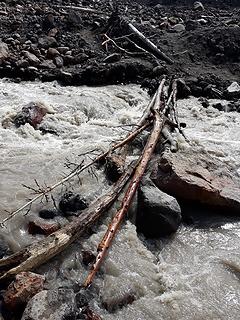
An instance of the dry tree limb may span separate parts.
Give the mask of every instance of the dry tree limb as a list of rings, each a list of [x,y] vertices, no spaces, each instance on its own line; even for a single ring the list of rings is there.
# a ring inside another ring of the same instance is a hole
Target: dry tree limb
[[[61,252],[81,235],[86,229],[99,219],[102,214],[110,207],[117,198],[131,176],[137,164],[131,164],[126,171],[121,177],[113,186],[110,191],[98,199],[87,209],[82,212],[81,215],[68,224],[41,241],[32,244],[19,252],[0,260],[0,266],[1,270],[9,270],[1,275],[0,280],[7,279],[23,271],[28,271],[33,269],[44,263]]]
[[[158,140],[165,122],[165,118],[160,111],[162,107],[161,96],[162,96],[165,79],[163,79],[159,87],[156,97],[154,107],[152,108],[152,112],[154,116],[154,125],[145,147],[139,161],[134,174],[130,182],[122,202],[121,208],[117,211],[111,223],[98,248],[98,254],[96,258],[96,261],[85,282],[84,287],[90,286],[92,282],[94,277],[99,269],[101,265],[109,247],[120,225],[128,210],[134,196],[138,188],[140,182],[143,176],[153,153]]]
[[[131,141],[139,134],[143,131],[151,124],[151,120],[147,121],[141,121],[138,126],[137,128],[132,131],[122,140],[118,143],[115,144],[109,149],[105,152],[95,158],[89,163],[81,167],[76,170],[74,170],[68,175],[64,178],[53,185],[48,187],[37,195],[32,199],[16,210],[10,213],[11,214],[0,222],[1,226],[4,226],[5,223],[12,218],[18,213],[25,209],[26,209],[35,202],[45,196],[53,190],[60,186],[61,186],[66,182],[78,175],[82,172],[87,169],[94,164],[105,158],[108,154],[112,153],[116,149],[120,148]]]
[[[88,13],[98,14],[102,14],[107,17],[108,17],[105,12],[96,10],[91,8],[85,7],[71,6],[57,5],[53,5],[54,8],[66,9],[70,9],[83,12]]]
[[[164,53],[151,41],[142,34],[134,25],[123,20],[127,25],[131,32],[135,34],[145,45],[149,50],[148,51],[152,52],[155,56],[173,65],[174,61]]]

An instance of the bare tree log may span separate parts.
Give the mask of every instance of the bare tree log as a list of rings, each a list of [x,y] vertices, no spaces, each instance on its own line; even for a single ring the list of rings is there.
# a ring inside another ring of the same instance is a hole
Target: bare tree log
[[[70,9],[87,13],[100,14],[104,15],[104,16],[108,17],[105,12],[100,11],[90,8],[86,7],[72,6],[57,5],[53,5],[54,8],[66,9]]]
[[[145,45],[149,52],[151,52],[157,57],[171,64],[175,63],[174,62],[173,60],[164,53],[151,41],[144,36],[134,25],[123,20],[127,25],[131,32],[135,34]]]
[[[87,287],[92,284],[93,279],[100,267],[116,233],[120,225],[128,210],[134,196],[138,188],[140,182],[142,178],[153,153],[163,127],[165,122],[165,117],[160,112],[161,108],[163,109],[161,98],[165,81],[165,79],[163,79],[160,85],[157,93],[155,102],[154,107],[152,110],[155,118],[153,128],[136,169],[134,175],[131,180],[124,197],[122,201],[121,207],[116,213],[111,223],[98,248],[98,254],[96,258],[96,261],[85,282],[83,287]]]
[[[130,165],[126,171],[114,186],[110,190],[109,192],[98,199],[87,209],[82,212],[80,216],[73,221],[52,234],[41,241],[34,243],[21,251],[6,258],[0,260],[0,266],[1,270],[12,268],[3,274],[0,278],[2,280],[13,276],[23,271],[28,271],[33,269],[46,262],[51,258],[55,256],[62,251],[75,240],[91,225],[112,205],[124,187],[131,176],[137,164],[133,165]]]

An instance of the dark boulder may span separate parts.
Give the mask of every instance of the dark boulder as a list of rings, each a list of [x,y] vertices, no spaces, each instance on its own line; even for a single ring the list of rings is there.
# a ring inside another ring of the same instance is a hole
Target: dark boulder
[[[153,238],[170,235],[171,233],[176,232],[181,222],[181,210],[179,205],[176,199],[169,195],[161,191],[151,182],[148,182],[139,188],[138,199],[137,226],[138,231],[143,233],[146,237]]]
[[[73,192],[69,191],[70,192],[66,192],[62,197],[59,203],[59,208],[61,211],[65,216],[72,215],[78,211],[80,211],[85,209],[89,206],[88,205],[85,199],[78,194],[74,194]]]

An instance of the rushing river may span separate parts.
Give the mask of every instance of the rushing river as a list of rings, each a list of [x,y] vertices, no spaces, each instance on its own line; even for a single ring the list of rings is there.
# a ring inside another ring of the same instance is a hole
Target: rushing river
[[[92,288],[94,296],[92,307],[106,320],[176,320],[239,320],[240,308],[240,223],[227,221],[216,226],[208,215],[209,226],[196,228],[184,226],[170,239],[146,243],[142,237],[138,237],[134,225],[130,222],[125,223],[119,232],[99,275]],[[0,119],[5,121],[31,101],[39,101],[44,103],[50,111],[45,117],[41,126],[53,132],[44,134],[27,124],[16,129],[12,124],[5,129],[0,125],[0,146],[1,150],[0,169],[0,220],[8,216],[7,211],[15,210],[31,197],[31,191],[21,185],[34,186],[36,178],[40,186],[51,185],[63,177],[67,170],[64,164],[68,161],[78,164],[82,157],[78,156],[94,149],[104,150],[114,141],[125,135],[131,124],[135,124],[142,113],[149,99],[147,93],[135,85],[92,88],[84,87],[62,87],[55,83],[23,83],[17,84],[4,80],[0,80]],[[204,109],[195,98],[179,101],[179,115],[187,124],[186,134],[199,149],[221,159],[223,163],[231,164],[236,175],[240,175],[240,115],[236,113],[224,113],[212,108]],[[74,244],[48,265],[40,268],[40,272],[45,272],[47,279],[47,287],[70,286],[85,279],[88,270],[81,264],[81,250],[96,251],[97,245],[105,231],[108,217],[104,223],[96,229],[94,234]],[[44,206],[50,207],[54,204],[50,203],[35,203],[27,215],[19,214],[1,229],[1,236],[8,241],[14,252],[37,239],[27,233],[27,222],[32,219],[36,219],[37,212]],[[81,184],[74,180],[70,186],[64,186],[79,192],[90,200],[95,198],[108,188],[103,173],[97,172],[98,179],[86,172],[81,177]],[[113,310],[116,302],[133,295],[136,301],[118,310]],[[178,137],[181,148],[189,148],[182,138]],[[55,191],[54,196],[57,201],[64,188]],[[60,223],[66,222],[59,218]]]

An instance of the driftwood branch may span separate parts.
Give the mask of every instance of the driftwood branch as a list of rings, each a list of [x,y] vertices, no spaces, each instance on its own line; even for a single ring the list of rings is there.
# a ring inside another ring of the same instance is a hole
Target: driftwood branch
[[[154,106],[152,110],[154,117],[154,124],[153,128],[136,169],[134,175],[131,180],[124,197],[122,201],[121,208],[118,210],[109,226],[107,231],[98,247],[98,254],[95,263],[84,284],[84,287],[88,287],[92,283],[93,279],[100,267],[107,253],[107,251],[111,244],[121,223],[127,212],[134,196],[138,188],[140,182],[142,178],[153,153],[163,127],[164,126],[165,118],[160,111],[162,108],[161,96],[162,96],[165,79],[163,79],[159,87],[156,97]]]
[[[173,65],[174,61],[164,53],[151,41],[142,34],[134,25],[123,20],[127,25],[131,33],[132,33],[143,43],[148,50],[149,52],[153,53],[156,57],[161,59]]]
[[[10,269],[7,272],[3,273],[0,279],[1,280],[11,277],[23,271],[28,271],[33,269],[44,263],[61,252],[75,240],[90,226],[99,219],[102,214],[112,205],[122,190],[132,174],[135,167],[135,165],[130,165],[126,171],[114,186],[110,189],[111,190],[97,200],[87,209],[82,212],[80,216],[73,221],[52,234],[41,241],[34,243],[21,251],[6,258],[0,260],[0,268],[4,270]]]

